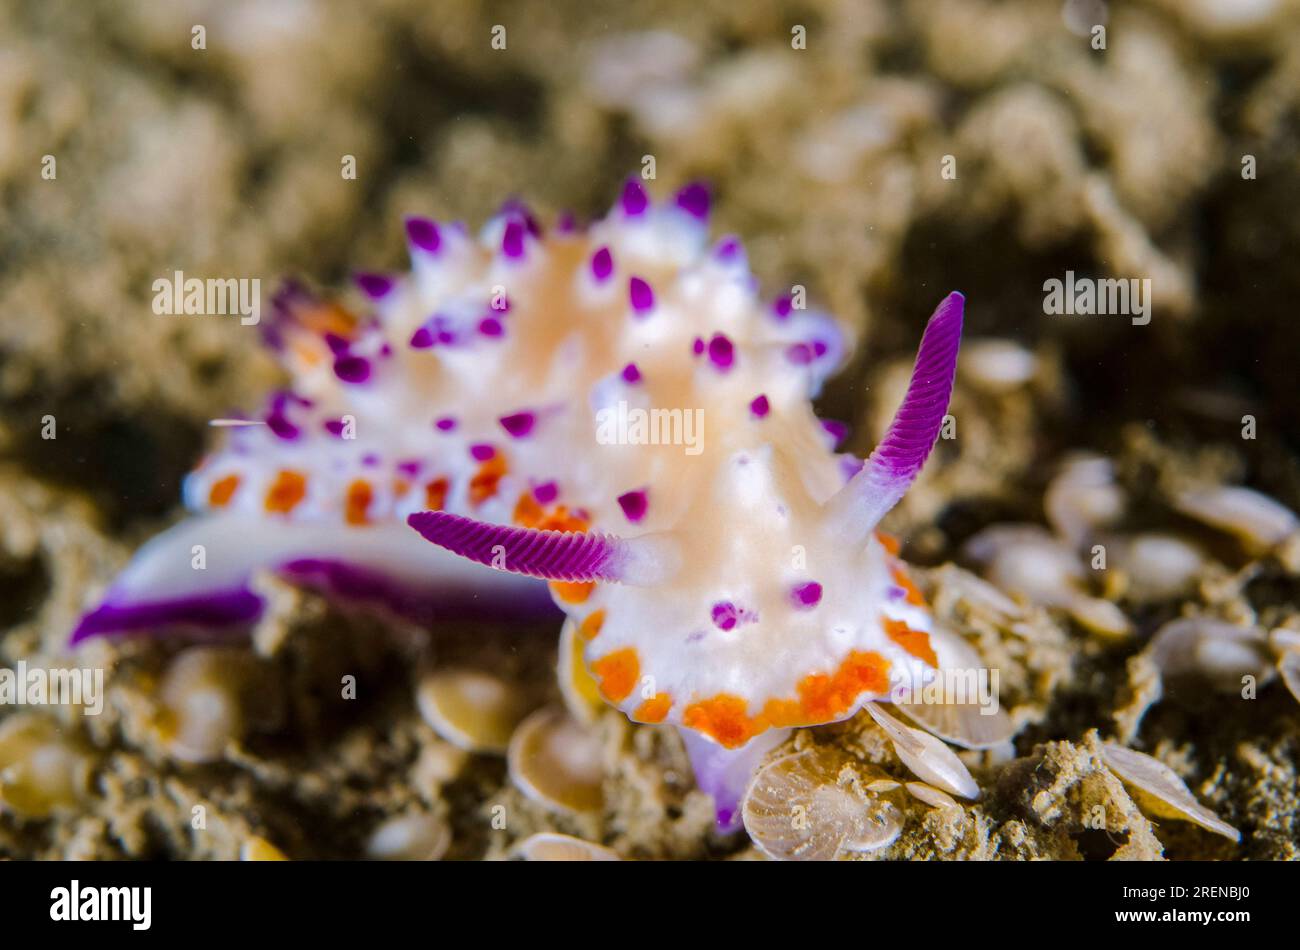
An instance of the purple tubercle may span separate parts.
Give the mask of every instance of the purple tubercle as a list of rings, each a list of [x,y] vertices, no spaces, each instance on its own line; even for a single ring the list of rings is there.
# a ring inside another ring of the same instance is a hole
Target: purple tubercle
[[[413,216],[406,219],[405,224],[408,240],[411,247],[429,254],[437,254],[441,245],[441,236],[437,223],[427,218]]]
[[[527,204],[517,197],[507,199],[500,208],[500,213],[519,221],[523,224],[529,234],[535,237],[540,237],[542,233],[540,223]]]
[[[896,585],[892,585],[888,588],[887,595],[891,601],[901,601],[905,599],[907,595],[907,591],[901,587]]]
[[[435,422],[435,427],[442,432],[451,432],[457,428],[457,423],[456,419],[450,416],[439,417]]]
[[[688,184],[678,192],[675,199],[677,206],[696,218],[702,220],[706,220],[709,214],[710,206],[710,195],[707,186],[699,182],[694,182]]]
[[[635,217],[644,214],[649,204],[648,196],[644,187],[638,179],[630,177],[625,184],[620,197],[620,203],[624,214],[629,217]]]
[[[848,428],[846,424],[837,420],[823,419],[821,423],[823,429],[830,437],[832,441],[832,448],[839,445],[847,436],[848,432]]]
[[[621,372],[621,377],[623,381],[629,384],[636,384],[642,379],[642,375],[635,363],[628,363]]]
[[[730,339],[722,334],[715,334],[709,342],[708,347],[709,360],[720,370],[727,371],[733,366],[735,358],[734,347]]]
[[[552,503],[557,499],[559,492],[558,486],[556,482],[552,480],[535,485],[532,490],[534,498],[540,505],[548,505]]]
[[[489,316],[482,319],[478,325],[478,329],[481,335],[491,338],[500,338],[504,333],[504,328],[500,320],[493,316]]]
[[[379,299],[384,297],[393,289],[394,281],[389,276],[373,273],[361,273],[354,276],[354,280],[359,289],[367,296],[372,299]]]
[[[297,439],[300,434],[299,428],[290,422],[282,412],[277,411],[269,414],[266,418],[266,423],[271,432],[278,438],[285,441],[292,441]]]
[[[456,335],[448,318],[439,314],[435,314],[418,327],[409,340],[409,346],[414,349],[426,349],[439,345],[449,345],[456,342]]]
[[[423,462],[418,459],[407,459],[397,462],[396,469],[398,473],[408,478],[413,478],[417,476],[423,466]]]
[[[791,600],[795,607],[806,609],[814,607],[820,602],[823,592],[822,585],[814,581],[810,581],[794,587],[791,591]]]
[[[704,340],[697,336],[693,341],[692,346],[692,352],[696,357],[704,353],[706,346]]]
[[[529,435],[533,430],[537,420],[535,413],[528,411],[524,411],[501,417],[498,421],[504,430],[513,438],[523,438]]]
[[[711,610],[711,618],[715,626],[724,631],[730,631],[736,627],[740,618],[740,612],[734,604],[728,601],[722,601],[714,604]]]
[[[328,433],[337,438],[341,438],[345,428],[345,422],[341,419],[327,419],[324,424],[324,428]]]
[[[788,318],[792,311],[792,300],[791,296],[787,294],[779,297],[774,300],[772,306],[772,310],[775,316],[779,319],[784,320]]]
[[[770,404],[768,398],[765,394],[760,394],[751,401],[749,408],[752,414],[756,418],[764,418],[770,413]]]
[[[526,228],[523,220],[515,219],[507,223],[503,233],[501,247],[502,252],[505,257],[512,260],[520,260],[524,255],[524,241],[526,233]]]
[[[612,253],[606,245],[596,251],[591,260],[591,272],[596,281],[603,282],[609,278],[613,271],[613,264]]]
[[[472,458],[481,462],[487,461],[495,457],[496,453],[495,447],[488,443],[476,443],[471,445],[469,450]]]
[[[366,382],[369,378],[371,373],[371,366],[369,361],[361,356],[347,355],[336,359],[334,366],[335,375],[343,382],[351,384],[358,384]]]
[[[575,215],[571,212],[566,211],[560,214],[556,222],[555,228],[558,233],[563,234],[571,234],[577,231],[577,223]]]
[[[643,520],[648,509],[648,491],[644,489],[637,489],[618,496],[617,501],[629,522],[638,523]]]
[[[521,528],[482,522],[441,511],[428,511],[411,514],[406,521],[425,539],[471,561],[513,573],[553,580],[573,582],[619,579],[618,561],[619,539],[596,532],[566,532]]]
[[[720,240],[715,247],[714,254],[717,260],[725,262],[735,261],[739,256],[742,250],[742,245],[738,237],[731,235],[727,235]]]
[[[327,346],[333,355],[337,356],[346,353],[350,347],[350,342],[345,338],[333,333],[326,333],[324,337]]]
[[[649,283],[640,277],[632,276],[629,281],[629,301],[635,313],[639,316],[643,316],[651,311],[654,307],[655,300],[653,291]]]

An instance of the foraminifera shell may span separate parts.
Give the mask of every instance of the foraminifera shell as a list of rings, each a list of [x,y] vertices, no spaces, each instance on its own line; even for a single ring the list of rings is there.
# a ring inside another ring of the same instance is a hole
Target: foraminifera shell
[[[529,861],[618,861],[622,859],[612,850],[585,840],[564,834],[552,832],[541,832],[532,835],[520,842],[514,849],[514,855]]]
[[[433,861],[441,859],[445,854],[451,842],[451,833],[445,821],[431,814],[416,812],[388,819],[373,830],[366,844],[366,853],[369,858],[380,860],[421,861]]]
[[[521,690],[501,677],[477,670],[453,669],[434,671],[422,677],[417,688],[417,703],[423,718],[442,738],[467,751],[504,754],[515,729],[528,712],[527,701]]]
[[[183,762],[202,763],[221,759],[230,744],[239,742],[250,726],[271,716],[268,700],[273,698],[267,692],[254,690],[258,672],[257,660],[241,648],[198,646],[184,650],[172,660],[160,681],[157,694],[161,704],[158,717],[158,729],[170,755]]]
[[[779,757],[760,768],[751,782],[742,807],[742,818],[746,829],[758,849],[774,860],[830,860],[845,851],[864,852],[886,847],[898,837],[903,827],[903,815],[893,804],[873,796],[865,800],[852,789],[840,784],[840,771],[845,759],[833,750],[816,747]]]
[[[0,811],[10,810],[26,817],[44,818],[59,809],[73,806],[87,794],[92,761],[76,742],[66,736],[57,722],[48,716],[24,712],[11,715],[0,721]]]
[[[547,708],[533,713],[518,726],[510,742],[507,756],[508,770],[513,783],[530,798],[556,811],[578,813],[599,811],[603,806],[603,776],[602,751],[596,736],[564,712]]]

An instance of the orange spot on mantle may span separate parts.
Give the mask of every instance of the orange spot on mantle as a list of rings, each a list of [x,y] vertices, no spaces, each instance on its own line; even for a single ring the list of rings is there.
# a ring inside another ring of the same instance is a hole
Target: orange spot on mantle
[[[667,715],[672,705],[671,697],[665,693],[658,693],[654,696],[642,702],[630,717],[636,721],[651,724],[662,722]]]
[[[639,656],[634,648],[628,647],[616,651],[598,659],[592,665],[592,672],[597,677],[602,695],[612,703],[618,703],[625,699],[632,691],[640,674]]]
[[[232,474],[215,481],[210,487],[208,500],[210,505],[214,507],[224,507],[229,503],[240,482],[240,476]]]
[[[578,604],[585,602],[594,590],[596,585],[593,581],[574,582],[550,581],[549,587],[554,596],[565,603]]]
[[[690,704],[683,712],[683,724],[709,736],[726,748],[737,748],[767,729],[820,724],[844,718],[863,693],[886,694],[889,687],[889,662],[877,652],[852,651],[833,673],[816,673],[803,677],[797,684],[798,699],[776,698],[767,700],[758,716],[748,716],[748,703],[739,696],[724,693]]]
[[[906,602],[918,606],[926,606],[926,600],[904,569],[899,566],[892,566],[891,575],[896,583],[906,591]]]
[[[299,472],[285,469],[278,472],[276,479],[267,492],[264,503],[265,510],[272,513],[288,514],[302,501],[306,493],[306,477]]]
[[[481,464],[471,480],[469,487],[469,502],[476,507],[486,500],[496,495],[501,478],[506,474],[508,467],[504,458],[499,452]]]
[[[910,628],[906,622],[887,617],[883,617],[881,622],[887,636],[911,655],[922,660],[931,666],[937,668],[937,658],[927,633]]]
[[[449,484],[447,478],[437,478],[425,484],[425,504],[427,509],[434,510],[440,510],[444,508],[449,488]]]
[[[373,498],[373,490],[369,482],[363,479],[356,479],[348,486],[345,502],[345,521],[351,525],[362,525],[368,523],[368,510]]]
[[[580,637],[586,640],[592,640],[598,635],[603,625],[605,618],[605,610],[595,610],[586,617],[580,624],[577,631]]]

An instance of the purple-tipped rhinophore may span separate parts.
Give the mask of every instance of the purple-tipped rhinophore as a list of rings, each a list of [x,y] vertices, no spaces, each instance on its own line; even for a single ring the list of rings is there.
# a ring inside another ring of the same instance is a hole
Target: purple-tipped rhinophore
[[[411,514],[407,523],[427,540],[471,561],[513,573],[552,580],[572,582],[620,580],[621,540],[605,534],[530,529],[482,522],[441,511],[428,511]]]
[[[935,444],[949,403],[955,374],[963,318],[964,296],[954,291],[942,301],[928,322],[920,344],[907,392],[886,434],[858,473],[829,503],[832,518],[855,540],[864,540],[889,510],[898,502],[917,476]]]

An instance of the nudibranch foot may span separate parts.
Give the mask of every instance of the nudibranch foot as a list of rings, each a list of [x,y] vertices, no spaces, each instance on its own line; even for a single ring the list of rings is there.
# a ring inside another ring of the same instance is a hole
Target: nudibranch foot
[[[210,633],[243,631],[261,615],[264,604],[251,585],[257,571],[270,571],[349,603],[361,603],[416,623],[446,618],[525,619],[553,613],[543,585],[484,569],[425,544],[402,525],[387,525],[366,532],[331,524],[292,522],[277,523],[217,514],[184,520],[146,543],[112,585],[100,605],[83,617],[70,638],[73,645],[93,636],[179,629]]]

